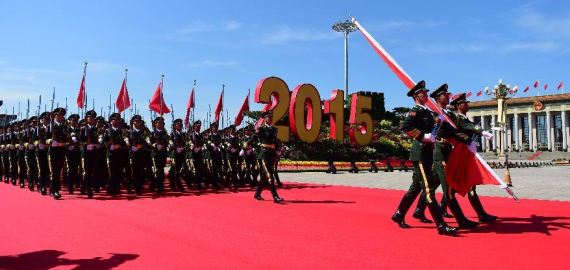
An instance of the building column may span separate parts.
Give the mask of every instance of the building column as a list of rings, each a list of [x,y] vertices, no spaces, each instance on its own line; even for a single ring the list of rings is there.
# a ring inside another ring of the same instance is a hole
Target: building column
[[[519,126],[519,118],[517,113],[516,112],[513,116],[514,120],[513,119],[512,135],[514,139],[514,141],[515,149],[512,150],[520,150],[520,142],[519,133],[520,135]]]
[[[550,111],[546,111],[546,127],[547,135],[546,133],[547,139],[547,147],[549,151],[552,151],[554,147],[553,146],[553,142],[552,138],[553,133],[551,130],[552,125],[551,120],[552,116]]]
[[[493,133],[493,144],[492,151],[497,151],[497,144],[499,141],[499,136],[496,135],[499,135],[497,131],[493,129],[492,131]],[[491,116],[491,128],[493,128],[497,126],[497,116],[493,114]]]
[[[534,122],[533,117],[531,112],[529,112],[527,116],[528,116],[528,123],[529,129],[528,127],[529,133],[528,135],[529,139],[529,151],[534,151],[535,149],[535,141],[536,137],[534,135],[535,128],[534,127]]]
[[[560,116],[562,119],[562,151],[568,151],[570,150],[568,147],[568,133],[566,130],[566,129],[568,125],[566,122],[566,112],[567,111],[563,110],[560,112]]]
[[[480,141],[482,152],[487,152],[488,147],[487,146],[487,140],[482,136],[480,136]],[[486,130],[486,125],[485,116],[481,115],[480,121],[480,125],[482,130]]]

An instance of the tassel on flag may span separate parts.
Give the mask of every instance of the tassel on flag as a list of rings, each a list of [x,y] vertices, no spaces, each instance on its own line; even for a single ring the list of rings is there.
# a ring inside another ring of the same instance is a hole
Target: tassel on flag
[[[529,91],[530,87],[531,86],[526,86],[524,90],[522,91],[525,93]]]
[[[164,100],[162,90],[163,92],[163,81],[161,80],[158,85],[150,101],[149,108],[153,111],[161,115],[162,115],[166,113],[170,113],[170,110],[168,106],[165,102]]]
[[[557,85],[557,90],[561,91],[560,90],[565,86],[563,86],[563,82],[560,82],[558,86]]]
[[[220,114],[223,109],[223,98],[225,85],[223,85],[223,88],[219,98],[218,101],[215,111],[215,122],[218,122],[220,117]]]
[[[184,122],[185,126],[188,127],[189,125],[190,112],[195,106],[195,81],[187,104],[186,110],[186,114]]]
[[[235,119],[234,125],[237,127],[238,126],[242,123],[244,115],[245,112],[249,112],[250,111],[249,106],[249,96],[250,92],[248,89],[248,94],[244,100],[244,101]]]
[[[482,90],[481,90],[477,92],[476,96],[482,96],[483,92]]]
[[[127,78],[125,77],[122,84],[121,88],[116,101],[115,104],[119,114],[131,106],[130,99],[127,87]]]
[[[540,85],[539,84],[538,80],[534,82],[533,87],[536,88]]]

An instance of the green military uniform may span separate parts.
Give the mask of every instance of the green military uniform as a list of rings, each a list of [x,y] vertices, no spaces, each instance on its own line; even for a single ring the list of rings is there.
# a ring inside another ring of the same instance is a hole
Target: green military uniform
[[[261,168],[261,178],[258,184],[254,197],[258,200],[264,200],[261,196],[262,191],[265,185],[269,182],[272,195],[275,203],[280,203],[284,200],[278,196],[275,184],[275,164],[277,157],[277,152],[280,142],[277,137],[277,128],[266,124],[263,124],[258,130],[254,136],[249,140],[248,144],[258,143],[260,147],[258,158],[259,167]],[[266,112],[263,117],[271,117],[271,112]]]
[[[435,197],[435,184],[432,175],[433,150],[434,146],[431,134],[435,124],[435,116],[427,107],[420,105],[416,105],[409,113],[402,123],[402,131],[413,139],[412,146],[410,152],[410,160],[412,160],[414,167],[413,180],[411,185],[399,204],[398,209],[392,218],[400,227],[405,228],[409,227],[404,221],[404,216],[411,206],[416,197],[423,191],[425,195],[419,200],[425,200],[438,229],[438,233],[443,234],[454,234],[457,230],[448,226],[445,222],[441,213]],[[411,89],[408,95],[415,97],[428,91],[425,87],[425,82],[421,81]]]

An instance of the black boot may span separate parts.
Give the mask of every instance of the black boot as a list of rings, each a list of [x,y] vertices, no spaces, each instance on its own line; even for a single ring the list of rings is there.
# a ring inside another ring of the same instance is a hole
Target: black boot
[[[272,186],[271,188],[271,192],[274,200],[274,203],[278,203],[279,204],[284,202],[285,201],[281,198],[279,196],[275,187],[276,186]]]
[[[452,218],[454,217],[447,212],[448,205],[447,201],[444,196],[441,201],[439,205],[441,213],[444,218]]]
[[[405,229],[409,228],[411,227],[407,224],[406,224],[404,219],[405,217],[406,216],[399,211],[401,210],[397,210],[394,215],[393,215],[391,219],[399,225],[399,227]]]
[[[468,197],[471,204],[474,209],[477,213],[480,222],[485,223],[494,222],[497,218],[497,216],[491,215],[485,212],[484,208],[483,207],[477,194],[475,192],[473,195],[470,192]]]
[[[457,233],[457,229],[453,227],[448,226],[445,222],[441,213],[438,205],[437,202],[433,201],[429,203],[428,202],[428,207],[437,227],[438,233],[441,235],[454,235]]]
[[[432,221],[428,219],[425,215],[425,210],[427,206],[427,204],[424,198],[425,198],[425,196],[423,192],[422,192],[419,199],[415,210],[412,216],[414,218],[418,220],[423,223],[433,223]]]
[[[260,201],[264,200],[262,196],[261,198],[262,187],[261,184],[258,184],[256,188],[256,193],[255,191],[254,197],[256,200],[260,200]]]
[[[452,212],[454,216],[457,221],[459,228],[463,229],[476,228],[479,224],[480,223],[476,222],[470,220],[466,218],[459,205],[456,198],[454,198],[449,200],[448,199],[448,203],[450,211]]]

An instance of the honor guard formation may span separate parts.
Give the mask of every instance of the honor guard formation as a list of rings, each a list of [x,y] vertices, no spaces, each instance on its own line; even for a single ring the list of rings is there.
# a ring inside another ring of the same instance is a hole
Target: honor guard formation
[[[9,183],[59,199],[61,195],[61,185],[65,186],[69,195],[77,191],[89,198],[104,191],[111,196],[116,196],[123,192],[139,195],[149,191],[159,195],[165,191],[165,181],[171,191],[183,192],[190,188],[199,194],[208,189],[217,190],[227,188],[235,191],[247,185],[255,189],[255,199],[262,200],[261,192],[268,185],[275,203],[284,202],[277,192],[277,186],[282,186],[277,171],[277,163],[285,148],[277,138],[276,128],[271,126],[271,112],[264,112],[264,123],[255,129],[253,125],[238,129],[234,125],[219,131],[217,122],[211,123],[209,128],[203,131],[201,121],[195,121],[187,131],[182,120],[173,118],[171,130],[165,129],[164,117],[155,117],[149,128],[140,115],[133,115],[128,123],[119,113],[113,113],[106,119],[92,110],[86,112],[83,120],[77,113],[66,116],[66,108],[57,108],[50,112],[45,112],[24,120],[5,123],[0,133],[0,170],[4,182]]]

